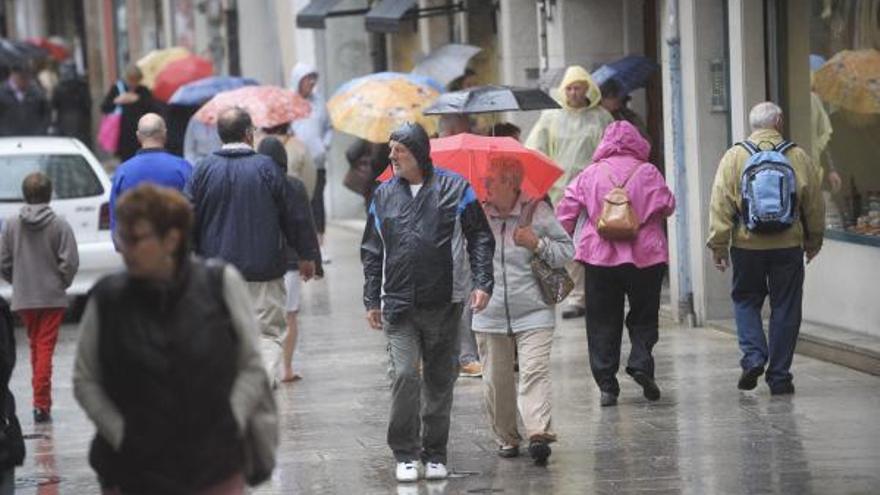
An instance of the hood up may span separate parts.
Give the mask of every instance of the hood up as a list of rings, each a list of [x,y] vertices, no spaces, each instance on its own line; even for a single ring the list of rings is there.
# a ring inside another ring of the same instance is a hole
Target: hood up
[[[23,226],[33,230],[39,230],[45,227],[55,218],[55,214],[47,202],[39,204],[26,204],[20,209],[19,217]]]
[[[316,68],[310,64],[299,62],[291,69],[290,78],[290,88],[294,91],[299,92],[299,84],[304,77],[311,74],[318,74]]]
[[[629,156],[637,159],[643,162],[647,161],[649,156],[651,147],[648,141],[644,139],[636,127],[627,121],[615,121],[606,127],[601,141],[593,155],[593,163],[614,156]]]
[[[430,156],[430,140],[425,130],[420,124],[407,122],[402,125],[392,132],[389,141],[396,141],[405,145],[417,160],[419,166],[426,174],[433,170],[433,166]]]
[[[565,92],[565,88],[571,84],[577,82],[583,82],[587,83],[588,87],[586,94],[589,102],[586,108],[593,108],[600,104],[601,98],[601,92],[598,86],[587,71],[582,66],[574,65],[567,68],[561,83],[557,89],[559,101],[563,108],[571,110],[572,108],[568,105]]]

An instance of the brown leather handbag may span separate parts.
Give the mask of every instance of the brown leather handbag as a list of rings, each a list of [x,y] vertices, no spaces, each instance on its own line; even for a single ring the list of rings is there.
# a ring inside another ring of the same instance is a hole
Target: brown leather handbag
[[[535,254],[529,263],[541,294],[542,301],[547,305],[554,305],[563,301],[574,288],[575,284],[565,268],[555,268]],[[523,207],[519,223],[519,227],[525,227],[532,224],[534,212],[542,200],[532,200]]]
[[[625,188],[626,184],[641,166],[636,167],[623,182],[619,184],[615,183],[612,175],[606,164],[601,161],[598,165],[602,167],[614,187],[604,196],[602,210],[597,221],[597,232],[602,238],[612,241],[627,241],[635,239],[640,227],[640,223],[631,203],[629,195]]]

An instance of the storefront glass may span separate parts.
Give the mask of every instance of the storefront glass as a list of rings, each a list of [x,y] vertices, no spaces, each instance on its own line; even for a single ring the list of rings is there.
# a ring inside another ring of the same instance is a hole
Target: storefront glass
[[[824,192],[827,210],[826,221],[830,238],[880,245],[880,0],[811,0],[809,35],[809,79],[801,82],[810,87],[811,153],[814,161],[820,164],[824,172]]]

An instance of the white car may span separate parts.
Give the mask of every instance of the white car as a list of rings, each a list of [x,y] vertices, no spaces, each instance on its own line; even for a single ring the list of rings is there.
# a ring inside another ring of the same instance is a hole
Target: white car
[[[111,182],[102,166],[89,149],[76,139],[57,137],[11,137],[0,139],[0,218],[4,220],[18,214],[23,202],[21,185],[25,176],[38,170],[47,174],[52,181],[53,196],[50,204],[55,213],[66,219],[73,229],[78,247],[80,262],[79,270],[67,292],[70,297],[84,296],[101,276],[123,268],[122,257],[115,250],[109,229],[110,219],[109,203]],[[0,284],[0,295],[10,301],[12,287],[3,280]]]

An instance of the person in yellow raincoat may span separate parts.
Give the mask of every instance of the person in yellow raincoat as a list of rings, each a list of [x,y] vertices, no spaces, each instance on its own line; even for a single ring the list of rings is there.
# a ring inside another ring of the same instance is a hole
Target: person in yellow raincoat
[[[563,108],[543,111],[539,119],[531,131],[526,141],[527,147],[541,151],[557,163],[565,172],[548,193],[554,204],[561,198],[565,188],[592,160],[592,156],[601,139],[605,129],[614,120],[611,114],[600,105],[601,95],[599,87],[583,67],[575,65],[568,67],[559,88],[557,97]],[[569,268],[576,287],[568,298],[568,308],[563,313],[563,319],[582,317],[585,313],[583,267],[574,262]],[[579,228],[575,233],[576,238],[579,234]]]

